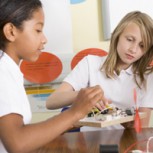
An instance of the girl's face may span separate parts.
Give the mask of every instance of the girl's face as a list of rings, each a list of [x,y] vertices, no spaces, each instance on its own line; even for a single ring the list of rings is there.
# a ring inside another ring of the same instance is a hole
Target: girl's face
[[[36,61],[38,58],[40,54],[42,49],[44,49],[44,45],[46,42],[47,41],[46,38],[43,33],[44,18],[44,14],[42,9],[40,7],[40,9],[33,13],[33,17],[29,20],[25,21],[23,24],[23,30],[16,29],[15,38],[15,40],[11,43],[11,47],[8,50],[8,52],[6,51],[13,59],[18,65],[20,61],[22,59],[29,61]]]
[[[120,36],[119,39],[117,47],[117,52],[120,59],[118,65],[120,69],[125,69],[129,67],[130,65],[142,57],[144,53],[144,45],[142,41],[141,34],[140,30],[137,24],[133,23],[130,23],[124,30]]]

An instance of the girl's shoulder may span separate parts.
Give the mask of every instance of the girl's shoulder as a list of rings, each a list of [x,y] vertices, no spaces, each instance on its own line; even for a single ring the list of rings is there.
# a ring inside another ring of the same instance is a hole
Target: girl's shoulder
[[[89,64],[96,65],[102,65],[106,59],[108,57],[106,56],[91,55],[87,55],[86,58]]]

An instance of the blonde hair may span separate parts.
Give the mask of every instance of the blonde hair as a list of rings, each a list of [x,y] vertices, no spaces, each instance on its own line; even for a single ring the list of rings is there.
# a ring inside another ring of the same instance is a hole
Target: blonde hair
[[[135,11],[128,13],[119,23],[113,32],[111,37],[110,44],[109,53],[106,60],[101,68],[101,71],[103,68],[105,72],[107,77],[110,78],[115,78],[114,71],[118,72],[118,68],[117,66],[119,57],[117,51],[117,46],[119,39],[119,38],[123,31],[129,23],[136,23],[140,29],[141,33],[142,40],[144,45],[145,53],[140,59],[133,63],[133,71],[135,78],[134,76],[135,81],[139,88],[143,83],[145,85],[144,73],[147,72],[149,73],[153,71],[153,67],[149,67],[150,64],[153,59],[153,21],[151,17],[146,14],[139,11]],[[139,82],[138,80],[139,77]]]

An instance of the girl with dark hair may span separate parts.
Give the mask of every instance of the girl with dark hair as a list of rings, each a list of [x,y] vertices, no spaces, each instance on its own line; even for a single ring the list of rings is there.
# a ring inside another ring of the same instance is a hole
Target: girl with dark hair
[[[0,0],[0,153],[24,153],[36,151],[37,149],[46,144],[65,131],[72,127],[74,123],[85,116],[93,107],[95,103],[103,99],[103,94],[101,88],[97,86],[86,89],[82,89],[79,93],[77,97],[76,103],[68,110],[46,121],[39,123],[34,124],[30,124],[31,117],[31,113],[29,103],[25,91],[23,83],[23,75],[19,68],[20,61],[23,59],[29,61],[36,61],[41,53],[45,44],[47,40],[43,33],[44,19],[44,14],[40,0]]]

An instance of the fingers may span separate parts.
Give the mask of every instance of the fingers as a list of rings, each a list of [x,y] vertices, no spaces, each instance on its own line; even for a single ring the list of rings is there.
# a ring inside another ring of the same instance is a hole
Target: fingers
[[[94,105],[98,102],[102,101],[103,97],[103,92],[101,88],[100,89],[100,85],[99,87],[98,85],[93,87],[87,88],[87,90],[85,89],[87,91],[85,91],[87,95],[87,98],[91,101],[92,101]]]
[[[98,100],[97,101],[95,105],[95,107],[99,109],[100,110],[104,109],[110,102],[104,97],[104,93],[100,86],[98,85],[96,86],[91,88],[90,93],[91,91],[91,96],[94,96],[92,97],[96,99],[94,100]]]
[[[101,110],[105,108],[105,104],[101,101],[100,101],[96,103],[95,107],[99,109],[100,110]]]
[[[84,116],[91,111],[93,107],[97,107],[98,109],[102,109],[103,106],[106,105],[107,101],[104,97],[104,93],[100,86],[98,84],[97,86],[86,88],[80,90],[76,99],[76,101],[77,102],[73,103],[73,107],[72,108],[76,113],[77,111],[77,115],[80,114],[79,116],[81,117]]]

